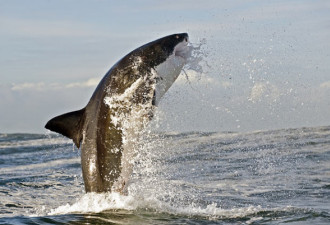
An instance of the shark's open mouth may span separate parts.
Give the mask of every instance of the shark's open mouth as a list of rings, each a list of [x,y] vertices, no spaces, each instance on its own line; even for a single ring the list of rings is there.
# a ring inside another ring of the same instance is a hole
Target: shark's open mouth
[[[174,51],[174,55],[180,57],[181,57],[185,60],[187,60],[187,57],[188,59],[191,53],[191,49],[188,45],[188,37],[184,39],[185,40],[179,43],[179,44],[175,46]]]

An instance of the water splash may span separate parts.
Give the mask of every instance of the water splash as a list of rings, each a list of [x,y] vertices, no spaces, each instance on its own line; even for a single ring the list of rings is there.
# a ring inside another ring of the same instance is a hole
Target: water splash
[[[207,58],[208,54],[206,39],[201,39],[199,42],[195,43],[189,43],[189,52],[187,53],[189,56],[187,59],[186,63],[182,70],[189,84],[191,85],[191,79],[195,79],[200,80],[203,74],[207,73],[207,71],[210,67],[207,62]],[[195,76],[197,77],[191,77],[191,75]]]
[[[225,209],[218,206],[217,203],[212,203],[205,206],[199,206],[195,204],[192,204],[184,206],[174,206],[168,203],[160,201],[155,198],[151,195],[145,198],[141,198],[141,196],[124,196],[117,193],[104,193],[100,194],[94,193],[89,193],[84,195],[73,204],[67,204],[51,210],[46,214],[49,216],[68,214],[90,214],[104,212],[115,212],[119,210],[142,212],[150,214],[151,213],[163,213],[180,216],[191,217],[201,217],[208,220],[227,219],[237,219],[244,218],[248,224],[264,219],[262,215],[271,212],[278,214],[283,213],[285,214],[290,213],[295,213],[300,210],[289,206],[282,208],[265,209],[260,206],[236,207],[238,208]],[[30,215],[34,217],[38,215]]]
[[[210,67],[207,63],[208,52],[206,39],[201,39],[199,42],[195,43],[190,43],[189,48],[189,53],[190,57],[188,58],[186,63],[184,67],[185,70],[191,70],[195,71],[199,73],[205,73],[207,67]]]
[[[135,210],[138,206],[136,202],[133,197],[120,195],[119,193],[113,192],[111,193],[104,193],[100,194],[96,193],[87,193],[85,194],[73,204],[67,204],[54,209],[51,209],[48,215],[57,215],[75,213],[98,213],[107,210],[123,209],[128,210]]]
[[[224,209],[218,206],[216,203],[212,203],[205,206],[199,206],[195,204],[192,204],[184,206],[175,206],[167,202],[160,201],[152,195],[148,197],[144,196],[124,196],[114,192],[112,193],[104,193],[100,194],[96,193],[89,193],[85,194],[73,204],[67,204],[51,210],[46,214],[50,216],[68,214],[73,214],[98,213],[106,211],[116,210],[139,211],[137,210],[155,211],[158,213],[166,213],[175,215],[204,217],[209,219],[228,218],[236,218],[245,217],[249,215],[264,211],[260,206],[253,206],[230,209]]]

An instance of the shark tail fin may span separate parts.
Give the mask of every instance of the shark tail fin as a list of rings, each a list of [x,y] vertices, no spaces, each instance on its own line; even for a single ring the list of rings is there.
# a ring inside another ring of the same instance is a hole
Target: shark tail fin
[[[85,118],[85,108],[82,109],[77,111],[70,112],[53,118],[53,119],[49,120],[45,126],[45,128],[50,130],[61,134],[73,140],[78,149],[80,146],[80,144],[83,137],[82,132],[82,130]]]

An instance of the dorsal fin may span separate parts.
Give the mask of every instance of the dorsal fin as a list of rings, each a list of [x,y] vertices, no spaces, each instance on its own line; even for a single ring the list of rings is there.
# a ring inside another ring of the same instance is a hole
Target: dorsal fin
[[[82,109],[77,111],[70,112],[53,118],[53,119],[49,120],[45,126],[45,128],[50,130],[61,134],[73,140],[78,149],[80,147],[80,143],[82,139],[83,135],[82,134],[82,130],[85,118],[85,108]]]

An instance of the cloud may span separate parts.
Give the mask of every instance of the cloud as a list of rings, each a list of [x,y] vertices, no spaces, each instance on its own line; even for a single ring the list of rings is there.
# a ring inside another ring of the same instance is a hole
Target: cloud
[[[100,81],[100,79],[98,78],[91,78],[86,81],[80,82],[70,83],[65,86],[66,88],[81,87],[96,87],[97,85]]]
[[[37,91],[56,90],[60,89],[79,88],[83,88],[96,87],[100,80],[99,78],[91,78],[86,81],[70,83],[65,85],[64,84],[54,83],[46,84],[48,83],[40,82],[34,83],[28,82],[16,84],[12,84],[11,90],[14,91],[33,90]]]
[[[54,90],[64,89],[77,88],[83,88],[96,87],[100,81],[100,77],[94,77],[84,81],[68,83],[69,84],[53,83],[38,82],[34,83],[32,82],[16,83],[11,84],[11,90],[14,91],[33,90],[37,91]],[[233,85],[231,82],[226,81],[222,81],[218,79],[212,77],[204,73],[200,73],[192,70],[185,71],[186,75],[182,73],[178,78],[175,83],[178,85],[183,85],[187,83],[191,83],[195,85],[207,85],[219,87],[227,88]]]
[[[175,82],[176,84],[181,85],[188,83],[191,83],[195,85],[211,85],[213,86],[227,88],[233,85],[231,82],[226,81],[222,81],[219,79],[217,79],[208,75],[204,73],[200,73],[193,70],[188,70],[184,72],[186,73],[185,74],[181,74]]]
[[[321,88],[330,89],[330,81],[326,81],[328,82],[324,82],[320,84],[320,86]]]
[[[11,90],[16,91],[18,91],[28,89],[33,89],[39,91],[45,89],[45,83],[41,82],[37,82],[39,83],[26,83],[16,84],[12,84],[12,86]]]
[[[268,100],[272,102],[277,100],[280,95],[280,92],[276,86],[267,82],[256,82],[252,88],[250,93],[249,100],[250,101],[254,102],[252,103],[259,102],[264,100]]]

